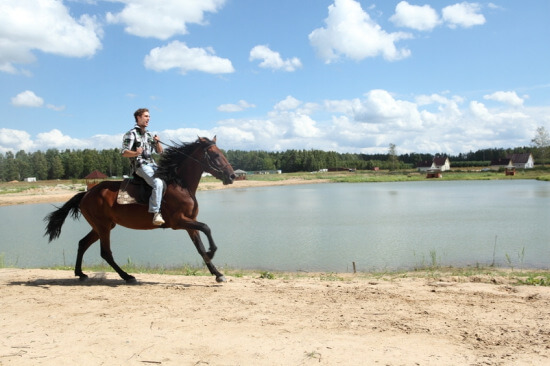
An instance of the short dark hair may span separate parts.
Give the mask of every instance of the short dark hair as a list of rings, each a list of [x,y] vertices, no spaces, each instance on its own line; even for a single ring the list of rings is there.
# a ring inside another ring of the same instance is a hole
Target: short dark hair
[[[143,115],[145,112],[149,112],[150,111],[146,108],[141,108],[137,110],[134,113],[135,122],[137,122],[139,116]]]

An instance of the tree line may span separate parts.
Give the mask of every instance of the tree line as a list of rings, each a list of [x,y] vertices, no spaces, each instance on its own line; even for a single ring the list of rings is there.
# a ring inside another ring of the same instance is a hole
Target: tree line
[[[489,166],[491,161],[505,157],[509,154],[531,152],[538,157],[538,147],[521,147],[510,149],[497,148],[480,150],[456,155],[411,153],[397,155],[395,145],[391,144],[387,154],[338,153],[333,151],[311,150],[289,150],[282,152],[228,150],[224,152],[234,169],[241,169],[249,172],[269,170],[281,170],[285,172],[299,172],[338,168],[364,170],[371,170],[377,167],[383,170],[394,170],[413,169],[422,161],[432,161],[435,156],[448,156],[452,167]],[[22,180],[28,177],[35,177],[39,180],[66,179],[82,179],[94,170],[98,170],[107,175],[118,177],[131,174],[130,160],[122,157],[120,149],[97,150],[93,149],[59,151],[55,149],[26,153],[23,149],[15,153],[9,151],[0,155],[0,181]]]
[[[38,180],[65,179],[82,179],[94,170],[98,170],[109,176],[120,176],[130,173],[130,164],[129,159],[122,157],[120,149],[97,150],[93,149],[75,150],[70,150],[60,151],[56,149],[48,149],[46,152],[38,151],[31,153],[26,153],[23,149],[15,153],[9,151],[4,154],[0,154],[0,181],[22,180],[28,177],[34,177]]]

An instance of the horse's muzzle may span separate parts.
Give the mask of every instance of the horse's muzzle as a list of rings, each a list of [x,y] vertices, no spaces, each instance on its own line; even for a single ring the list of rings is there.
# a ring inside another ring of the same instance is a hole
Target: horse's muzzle
[[[223,177],[223,184],[225,185],[232,184],[236,176],[234,173],[230,173],[232,174],[224,174]]]

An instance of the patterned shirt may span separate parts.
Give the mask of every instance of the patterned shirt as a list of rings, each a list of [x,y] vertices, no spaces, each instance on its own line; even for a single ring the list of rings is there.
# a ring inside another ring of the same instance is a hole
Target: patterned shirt
[[[152,155],[155,151],[156,146],[156,142],[150,132],[148,131],[142,134],[140,127],[136,125],[136,126],[125,134],[123,138],[122,153],[127,150],[136,151],[139,146],[143,148],[142,154],[134,158],[130,158],[133,166],[138,167],[144,163],[149,164],[154,163]]]

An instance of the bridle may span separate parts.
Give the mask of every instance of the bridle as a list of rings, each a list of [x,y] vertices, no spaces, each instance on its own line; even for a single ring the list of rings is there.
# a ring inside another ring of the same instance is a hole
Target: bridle
[[[224,171],[223,171],[229,164],[229,162],[220,167],[217,166],[208,153],[208,151],[211,147],[215,145],[215,144],[216,143],[212,142],[207,145],[207,146],[203,147],[204,155],[205,155],[205,159],[209,168],[216,172],[221,174],[223,177]],[[200,164],[204,166],[203,162],[199,162]]]

